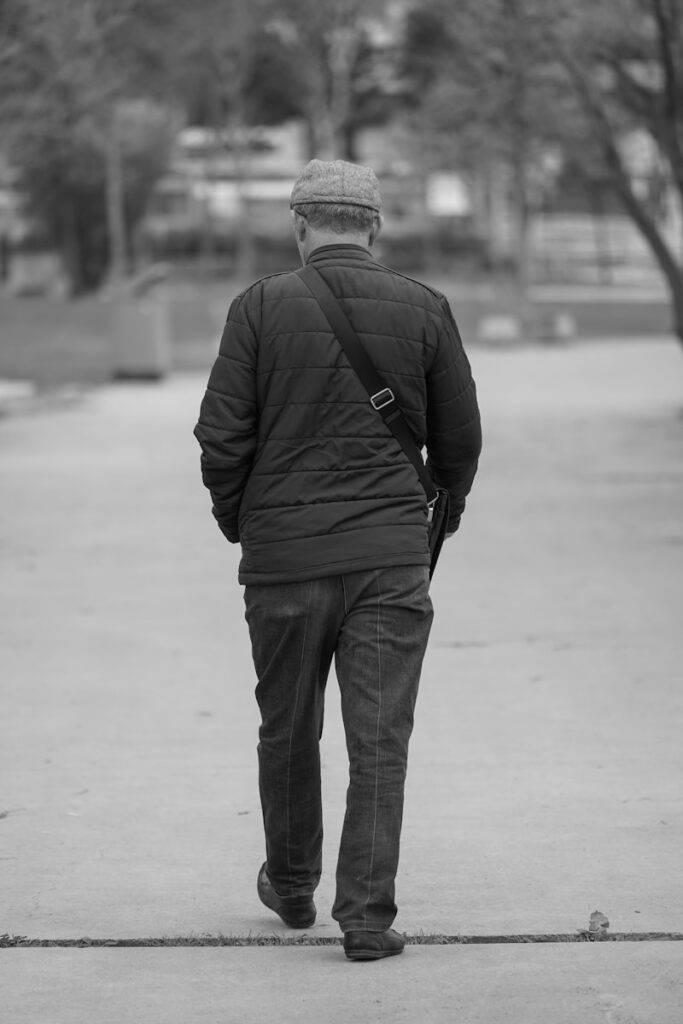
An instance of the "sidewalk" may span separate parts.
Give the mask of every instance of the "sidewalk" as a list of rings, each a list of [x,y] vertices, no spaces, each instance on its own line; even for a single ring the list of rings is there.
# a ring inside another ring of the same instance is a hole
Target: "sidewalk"
[[[681,777],[683,536],[683,377],[680,351],[672,340],[471,353],[484,415],[486,453],[461,531],[445,550],[433,588],[436,617],[419,699],[409,775],[396,926],[410,936],[575,936],[596,909],[608,916],[612,934],[683,933]],[[211,518],[192,431],[206,377],[187,375],[162,384],[104,388],[67,407],[0,419],[1,676],[0,932],[32,939],[147,939],[292,935],[255,898],[255,876],[263,854],[256,774],[255,684],[236,573],[238,551],[226,545]],[[347,965],[338,946],[0,950],[3,1021],[294,1021],[308,1015],[322,1021],[425,1021],[679,1024],[683,1016],[683,942],[648,941],[571,944],[409,946],[404,956],[376,965]],[[323,754],[326,818],[325,868],[311,940],[339,937],[329,915],[347,775],[336,685],[331,679]]]

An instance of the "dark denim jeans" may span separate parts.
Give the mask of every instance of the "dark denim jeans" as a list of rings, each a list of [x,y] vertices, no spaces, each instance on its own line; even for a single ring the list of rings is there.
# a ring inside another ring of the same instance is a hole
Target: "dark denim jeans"
[[[336,897],[332,914],[343,930],[385,931],[395,919],[394,884],[398,863],[408,749],[420,673],[433,616],[427,567],[404,566],[286,584],[247,586],[244,594],[258,684],[255,692],[263,720],[259,734],[259,783],[265,830],[268,873],[276,890],[283,896],[311,894],[318,884],[322,863],[322,819],[319,742],[322,735],[325,687],[333,656],[338,680],[349,761],[347,804],[338,860]]]

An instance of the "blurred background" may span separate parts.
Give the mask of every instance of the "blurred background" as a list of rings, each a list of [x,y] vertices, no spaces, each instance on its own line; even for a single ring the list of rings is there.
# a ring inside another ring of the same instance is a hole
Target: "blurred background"
[[[465,338],[505,344],[528,338],[550,341],[582,336],[673,333],[683,340],[683,12],[675,0],[325,0],[0,0],[0,377],[43,383],[164,374],[206,365],[233,293],[255,277],[298,265],[287,210],[292,181],[310,157],[346,159],[373,164],[383,188],[386,226],[376,254],[387,265],[429,279],[449,295]]]

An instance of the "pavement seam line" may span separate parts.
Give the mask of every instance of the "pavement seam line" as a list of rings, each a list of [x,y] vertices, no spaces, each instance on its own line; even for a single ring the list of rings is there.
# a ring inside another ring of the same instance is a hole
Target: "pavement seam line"
[[[47,939],[5,934],[0,936],[0,948],[109,948],[238,947],[317,946],[334,946],[342,944],[342,938],[333,937],[260,935],[153,937],[137,939],[116,938],[96,939],[85,937],[74,939]],[[407,945],[441,946],[445,945],[548,944],[623,942],[683,941],[683,932],[615,932],[597,936],[584,932],[571,933],[488,935],[403,935]]]

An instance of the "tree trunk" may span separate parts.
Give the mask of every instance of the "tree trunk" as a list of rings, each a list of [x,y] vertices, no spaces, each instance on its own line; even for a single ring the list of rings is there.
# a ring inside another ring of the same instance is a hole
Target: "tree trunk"
[[[244,87],[254,12],[248,0],[236,0],[233,6],[231,27],[236,49],[234,72],[230,79],[228,128],[234,160],[235,180],[237,198],[236,243],[235,259],[238,278],[245,281],[253,277],[255,266],[255,243],[250,216],[247,189],[249,178],[249,145],[245,107]]]
[[[586,187],[588,199],[592,217],[599,285],[608,286],[613,283],[612,260],[610,238],[602,197],[601,189],[593,182],[587,182]]]
[[[509,225],[510,221],[509,208],[507,197],[507,182],[506,171],[494,157],[486,161],[484,172],[482,176],[485,183],[485,193],[483,203],[483,218],[491,265],[495,269],[509,264],[512,258],[512,251]]]
[[[110,119],[109,131],[105,140],[105,181],[108,231],[109,239],[109,281],[116,286],[125,278],[127,266],[127,233],[125,217],[122,152],[116,110],[114,110]]]
[[[525,302],[530,282],[531,272],[529,222],[529,210],[526,165],[521,139],[517,141],[521,144],[515,147],[512,169],[513,179],[513,203],[515,230],[516,252],[516,270],[517,286],[521,301]]]
[[[357,130],[355,126],[348,122],[343,129],[341,134],[342,140],[342,151],[341,155],[344,160],[354,163],[358,161],[357,140]]]
[[[80,294],[84,289],[83,255],[79,236],[75,206],[75,199],[69,196],[63,200],[60,222],[60,236],[62,260],[68,281],[69,295],[72,299]]]
[[[668,281],[671,296],[673,319],[673,328],[680,343],[683,345],[683,276],[680,274]]]
[[[347,128],[351,110],[352,98],[352,75],[358,49],[358,39],[356,30],[351,27],[338,27],[332,34],[330,42],[329,62],[330,68],[330,91],[329,114],[332,132],[335,158],[346,158],[349,147]]]
[[[244,121],[239,110],[235,121],[231,121],[231,133],[235,163],[237,199],[236,242],[236,270],[238,279],[245,281],[253,276],[255,267],[255,244],[249,212],[247,189],[249,156]]]
[[[638,199],[631,186],[625,171],[618,157],[608,144],[608,158],[615,190],[626,210],[648,243],[658,264],[662,271],[669,289],[672,308],[673,329],[679,341],[683,346],[683,268],[665,239],[656,222],[649,214],[643,202]]]
[[[328,107],[324,98],[324,85],[313,70],[309,82],[309,95],[306,120],[309,146],[309,159],[316,159],[331,160],[335,158],[335,141],[333,127]]]
[[[503,0],[503,19],[511,71],[507,108],[509,123],[516,251],[516,283],[522,308],[526,302],[530,278],[529,197],[528,178],[529,132],[527,120],[527,65],[528,57],[524,45],[524,15],[517,0]]]
[[[599,96],[595,91],[589,75],[583,70],[579,62],[560,47],[556,47],[556,53],[568,72],[583,106],[591,122],[595,139],[601,145],[612,189],[649,245],[669,287],[672,309],[673,329],[679,341],[683,346],[683,268],[646,205],[635,193],[620,153],[613,124]],[[683,180],[678,180],[678,151],[675,146],[666,154],[672,166],[680,197],[683,197]]]

